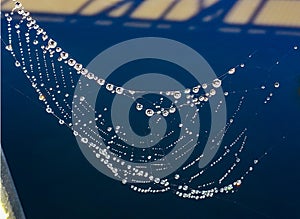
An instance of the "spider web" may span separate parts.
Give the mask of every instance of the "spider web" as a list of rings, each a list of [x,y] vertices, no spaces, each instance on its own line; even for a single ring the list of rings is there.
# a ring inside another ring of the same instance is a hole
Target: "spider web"
[[[8,37],[2,40],[5,44],[5,48],[9,51],[15,60],[15,66],[21,69],[35,91],[46,112],[55,117],[60,125],[67,126],[73,133],[75,137],[91,151],[95,159],[110,172],[113,176],[124,184],[128,184],[132,190],[143,193],[158,193],[170,191],[180,197],[198,200],[212,197],[220,193],[233,193],[238,190],[244,180],[253,170],[255,166],[268,153],[266,152],[254,159],[241,159],[248,141],[248,127],[241,127],[237,124],[242,110],[249,94],[255,94],[264,90],[269,94],[257,99],[258,105],[264,105],[270,102],[281,84],[276,80],[272,86],[264,85],[248,89],[225,91],[226,102],[230,97],[236,100],[225,125],[212,140],[211,146],[222,146],[213,161],[203,168],[199,168],[198,163],[204,158],[203,149],[208,140],[210,112],[217,112],[227,103],[220,101],[216,108],[211,108],[209,103],[226,86],[226,82],[247,68],[251,69],[251,64],[260,52],[254,51],[240,63],[230,68],[212,81],[207,81],[203,83],[192,82],[192,86],[188,86],[183,89],[165,90],[150,90],[132,89],[111,78],[102,78],[91,72],[60,47],[22,6],[20,2],[16,2],[14,8],[10,14],[5,14]],[[132,126],[132,131],[141,136],[138,140],[121,124],[114,124],[111,117],[114,98],[118,98],[129,103],[128,116]],[[92,85],[100,87],[95,107],[90,101],[89,96],[77,96],[75,90],[83,91],[89,89]],[[190,157],[180,167],[172,171],[173,160],[185,160],[186,156]],[[157,173],[168,170],[172,170],[167,176],[160,178]],[[280,63],[277,59],[269,67],[269,72]],[[94,119],[88,118],[82,122],[82,117],[90,113],[94,115]],[[201,120],[201,128],[193,129],[194,125],[198,126]],[[296,45],[289,52],[299,50]],[[89,124],[96,124],[95,129],[91,129]],[[155,127],[163,127],[156,131]]]

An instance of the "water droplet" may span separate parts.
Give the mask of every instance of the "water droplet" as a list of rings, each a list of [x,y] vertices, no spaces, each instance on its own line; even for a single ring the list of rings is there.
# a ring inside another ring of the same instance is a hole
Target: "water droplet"
[[[13,50],[12,45],[8,45],[4,48],[6,48],[6,50],[11,51]]]
[[[115,87],[111,84],[107,84],[106,87],[106,88],[108,91],[112,91],[114,88]]]
[[[139,103],[136,105],[136,109],[139,111],[143,109],[143,105]]]
[[[112,127],[108,127],[107,130],[109,132],[113,131],[112,130]]]
[[[67,59],[69,55],[69,54],[65,52],[61,52],[60,55],[62,59]]]
[[[39,100],[42,101],[46,100],[45,99],[45,96],[42,94],[39,95]]]
[[[228,72],[228,74],[233,74],[237,71],[236,70],[235,68],[231,68]]]
[[[117,87],[116,89],[116,93],[119,94],[123,94],[124,89],[121,87]]]
[[[135,91],[133,90],[129,90],[128,93],[131,93],[129,94],[134,95],[135,93]]]
[[[154,111],[152,109],[148,109],[145,111],[146,115],[150,117],[154,115]]]
[[[197,86],[192,89],[193,93],[198,93],[199,91],[199,87]]]
[[[81,69],[81,74],[84,75],[86,75],[88,72],[88,70],[84,68]]]
[[[56,47],[56,52],[61,52],[63,50],[59,47]]]
[[[38,28],[37,31],[37,35],[40,35],[43,31],[43,29],[42,28]]]
[[[42,38],[43,41],[46,41],[48,39],[48,35],[43,35]]]
[[[16,2],[15,5],[16,10],[17,9],[22,7],[22,4],[20,2]]]
[[[24,16],[27,17],[31,14],[30,13],[29,11],[24,11]]]
[[[220,79],[215,79],[212,84],[214,86],[212,87],[219,88],[221,86],[222,82]]]
[[[170,113],[175,113],[176,109],[175,107],[171,107],[169,110]]]
[[[74,67],[75,70],[80,71],[82,68],[83,67],[82,64],[76,63]]]
[[[86,138],[81,138],[81,142],[86,144],[87,142],[88,144],[88,139]]]
[[[87,75],[87,78],[91,80],[95,78],[95,75],[93,73],[89,72]]]
[[[16,67],[20,67],[21,65],[19,61],[15,61],[15,65]]]
[[[210,95],[213,96],[216,94],[216,90],[215,89],[211,89],[210,91]]]
[[[81,96],[80,99],[81,102],[85,100],[85,97],[83,96]]]
[[[20,9],[18,11],[19,16],[20,15],[24,14],[24,10]]]
[[[47,113],[52,113],[52,109],[49,107],[47,107],[46,110]]]
[[[98,78],[97,83],[102,86],[103,85],[105,84],[105,80],[103,79],[99,79]]]
[[[48,42],[49,49],[50,48],[55,48],[57,46],[57,42],[52,39],[51,38]]]
[[[168,110],[164,110],[162,113],[163,116],[165,117],[169,115],[169,111]]]
[[[175,91],[173,96],[174,96],[175,99],[179,99],[181,96],[181,92],[179,91]]]
[[[76,62],[74,59],[69,59],[68,62],[69,67],[70,66],[74,66]]]
[[[275,88],[279,88],[280,85],[279,82],[275,82],[274,86]]]

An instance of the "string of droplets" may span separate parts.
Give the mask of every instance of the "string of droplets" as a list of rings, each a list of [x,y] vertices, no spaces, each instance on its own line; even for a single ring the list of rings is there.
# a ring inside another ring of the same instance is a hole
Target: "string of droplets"
[[[247,142],[247,129],[242,130],[229,146],[224,147],[225,152],[204,169],[199,169],[189,177],[185,179],[182,173],[194,167],[203,156],[201,154],[166,178],[161,179],[153,176],[153,172],[158,171],[169,166],[163,164],[154,166],[152,172],[144,171],[142,163],[151,160],[157,160],[167,154],[166,150],[181,141],[186,141],[186,145],[193,145],[187,149],[183,147],[174,152],[177,160],[190,148],[197,146],[200,142],[189,139],[185,136],[176,140],[164,149],[156,148],[151,155],[143,155],[139,157],[140,168],[133,168],[123,162],[122,158],[129,156],[130,161],[134,161],[134,151],[129,152],[130,148],[126,144],[126,133],[121,126],[111,127],[107,125],[103,114],[95,111],[98,133],[88,128],[86,124],[81,124],[76,114],[83,114],[94,109],[84,96],[77,97],[72,95],[72,91],[77,83],[83,89],[89,86],[80,83],[79,76],[83,76],[92,82],[108,90],[107,94],[120,95],[135,101],[137,113],[143,111],[146,116],[151,117],[157,114],[167,117],[184,107],[196,108],[186,117],[192,121],[204,106],[215,96],[223,81],[227,76],[235,74],[239,69],[245,67],[245,63],[239,64],[211,82],[204,83],[183,90],[165,91],[160,91],[159,94],[164,95],[172,99],[172,104],[167,107],[161,107],[164,101],[164,97],[158,102],[153,103],[153,108],[145,108],[139,100],[143,94],[153,93],[152,91],[130,90],[120,86],[110,83],[90,72],[58,46],[57,42],[50,38],[46,32],[37,23],[23,7],[21,3],[16,1],[11,14],[5,14],[7,22],[8,40],[6,48],[14,58],[16,67],[21,68],[37,93],[39,98],[45,105],[46,111],[56,117],[61,125],[67,125],[73,132],[75,136],[80,136],[82,141],[92,150],[97,158],[117,177],[126,185],[128,175],[136,175],[141,177],[129,188],[142,193],[154,193],[172,191],[177,195],[184,198],[201,199],[212,197],[216,194],[234,192],[241,184],[245,177],[254,169],[251,165],[246,171],[229,183],[223,184],[241,161],[239,156]],[[234,147],[238,147],[233,163],[222,176],[207,183],[199,184],[195,187],[190,185],[213,167],[225,159]],[[234,118],[240,110],[244,100],[243,96],[236,110],[220,133],[224,137],[234,123]],[[80,126],[80,132],[74,129],[74,125],[71,120],[72,112],[78,120],[76,126]],[[80,107],[72,109],[73,98],[79,100]],[[171,131],[160,137],[164,139],[171,136],[175,132]],[[122,163],[123,169],[115,168],[115,163]],[[99,139],[104,140],[107,144],[104,149]],[[22,17],[13,21],[12,17],[17,14]],[[187,137],[192,131],[185,127]],[[265,101],[269,101],[273,95],[271,92]],[[110,158],[112,154],[118,154],[119,158]],[[253,161],[254,165],[258,163],[262,157]],[[279,88],[280,84],[276,82],[273,87]],[[177,128],[184,128],[183,124],[179,123]],[[148,144],[148,142],[137,142],[137,144]],[[101,112],[106,112],[108,108],[103,108]],[[141,151],[150,153],[146,148]],[[220,102],[216,110],[224,103]],[[17,40],[13,42],[14,33]],[[247,58],[252,59],[253,53]],[[297,50],[297,45],[292,49]],[[260,88],[265,90],[265,85]],[[155,123],[160,122],[160,117]],[[226,91],[225,96],[230,95]]]

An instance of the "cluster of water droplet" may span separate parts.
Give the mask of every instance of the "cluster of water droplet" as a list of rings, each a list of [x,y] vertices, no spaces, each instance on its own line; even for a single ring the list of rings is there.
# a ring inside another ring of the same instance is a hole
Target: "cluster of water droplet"
[[[165,146],[146,148],[155,141],[145,142],[130,142],[126,132],[122,125],[113,126],[106,117],[111,112],[106,106],[94,112],[96,116],[94,120],[82,121],[75,115],[84,114],[94,109],[86,96],[72,96],[76,84],[83,89],[87,88],[90,83],[95,83],[106,91],[106,95],[119,95],[134,101],[136,113],[155,120],[154,124],[161,124],[162,117],[170,119],[178,112],[187,108],[191,109],[185,119],[192,123],[200,119],[198,114],[220,90],[225,77],[235,74],[241,68],[245,68],[247,64],[243,63],[230,69],[218,78],[183,90],[161,91],[157,94],[164,96],[154,103],[146,104],[139,98],[143,95],[152,92],[132,90],[110,83],[91,72],[58,45],[24,8],[20,2],[15,2],[14,7],[10,13],[5,14],[7,24],[8,40],[5,48],[15,58],[15,66],[23,71],[38,95],[38,99],[44,103],[46,111],[56,117],[61,125],[65,125],[71,129],[76,137],[80,137],[82,142],[93,151],[95,157],[113,173],[124,184],[129,183],[132,190],[143,193],[155,193],[173,191],[177,196],[197,200],[212,197],[218,193],[232,193],[241,185],[244,179],[253,169],[252,165],[229,182],[225,181],[241,162],[240,156],[247,142],[247,129],[241,130],[229,145],[223,147],[224,153],[220,154],[211,164],[203,169],[198,168],[197,163],[203,158],[203,154],[196,155],[175,172],[164,178],[155,177],[155,172],[169,167],[163,163],[153,165],[151,171],[143,169],[143,163],[158,161],[168,154],[172,148],[180,142],[184,143],[182,147],[173,152],[174,159],[180,159],[193,148],[200,145],[200,135],[192,130],[181,121],[173,120],[174,128],[163,134],[156,133],[160,141],[175,137],[178,131],[184,133],[179,139],[174,139]],[[205,183],[201,182],[201,177],[228,157],[234,151],[234,160],[222,176],[213,178],[210,182]],[[233,115],[229,118],[225,127],[220,131],[220,135],[225,136],[234,124],[235,115],[239,112],[245,98],[242,97]],[[88,129],[88,124],[97,123],[97,134]],[[123,159],[133,162],[139,162],[139,167],[126,164]],[[84,84],[79,80],[79,76],[84,76],[88,82]],[[274,93],[270,93],[265,99],[265,103],[269,102]],[[136,182],[128,181],[129,176],[137,176]],[[217,112],[224,103],[220,101],[216,109],[210,109]],[[71,108],[75,100],[79,100],[76,108]],[[280,88],[279,82],[274,82],[274,88]],[[146,145],[142,148],[135,149],[135,145]],[[230,96],[231,92],[224,92],[224,96]],[[253,160],[253,165],[257,164],[259,159]],[[104,146],[98,139],[104,139]],[[194,134],[198,139],[190,138]],[[260,89],[267,89],[263,84]],[[116,164],[120,164],[122,168],[116,167]],[[293,50],[299,50],[296,45]],[[72,119],[72,113],[76,116]],[[210,132],[207,129],[204,133]]]

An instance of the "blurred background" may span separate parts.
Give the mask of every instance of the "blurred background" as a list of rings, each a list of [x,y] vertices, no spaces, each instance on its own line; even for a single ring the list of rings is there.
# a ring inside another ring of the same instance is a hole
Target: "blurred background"
[[[46,114],[39,105],[35,94],[25,77],[14,66],[14,61],[1,45],[1,90],[2,122],[1,127],[2,145],[15,186],[26,217],[30,219],[75,218],[103,218],[107,219],[126,218],[176,218],[247,219],[263,219],[300,218],[299,205],[300,164],[298,160],[300,123],[300,55],[290,52],[295,45],[300,46],[300,0],[294,0],[65,0],[23,0],[22,4],[61,47],[86,65],[100,52],[122,41],[134,38],[150,36],[170,38],[186,44],[200,53],[210,64],[218,76],[239,63],[255,51],[260,51],[259,56],[255,59],[253,68],[246,71],[244,75],[238,76],[229,82],[227,89],[236,89],[253,88],[263,83],[271,86],[276,79],[282,83],[280,93],[273,99],[271,104],[262,110],[265,114],[260,119],[261,124],[254,124],[250,143],[254,150],[263,151],[272,147],[272,151],[245,183],[237,194],[197,202],[177,198],[174,194],[146,195],[136,193],[100,173],[89,164],[82,155],[72,134],[67,128],[58,127],[56,120]],[[12,0],[1,0],[1,12],[11,11]],[[1,37],[6,39],[7,30],[1,27]],[[283,63],[275,68],[271,67],[276,59]]]

